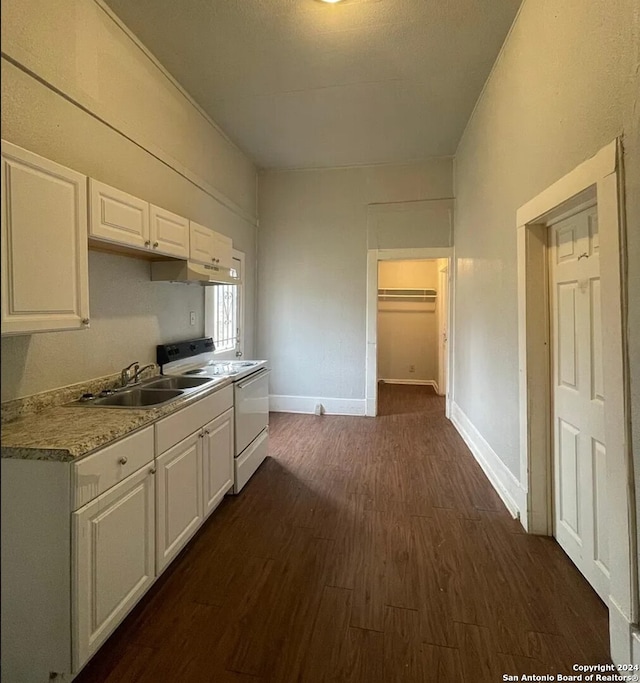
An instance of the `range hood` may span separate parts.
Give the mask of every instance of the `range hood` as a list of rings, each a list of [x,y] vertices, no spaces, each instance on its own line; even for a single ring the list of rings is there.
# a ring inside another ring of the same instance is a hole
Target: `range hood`
[[[217,266],[205,265],[189,261],[178,260],[156,261],[151,263],[151,279],[155,281],[163,281],[187,283],[198,283],[202,285],[231,284],[237,285],[242,283],[240,278],[234,276],[235,271]]]

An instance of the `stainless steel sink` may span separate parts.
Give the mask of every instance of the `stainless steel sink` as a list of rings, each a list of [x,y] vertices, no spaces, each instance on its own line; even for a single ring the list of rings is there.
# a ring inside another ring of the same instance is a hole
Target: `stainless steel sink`
[[[89,394],[76,401],[66,404],[72,406],[139,409],[158,407],[171,402],[182,396],[193,394],[206,387],[211,387],[220,382],[220,378],[164,377],[152,377],[133,386],[120,389],[108,393],[104,392],[97,396]]]
[[[167,402],[180,396],[184,393],[178,390],[160,389],[151,389],[135,388],[115,393],[107,396],[97,398],[92,400],[90,404],[100,407],[108,407],[108,406],[133,408],[140,407],[153,407]]]
[[[213,381],[208,378],[189,377],[179,376],[173,377],[163,377],[151,380],[145,383],[145,387],[156,389],[180,389],[178,390],[198,388]]]

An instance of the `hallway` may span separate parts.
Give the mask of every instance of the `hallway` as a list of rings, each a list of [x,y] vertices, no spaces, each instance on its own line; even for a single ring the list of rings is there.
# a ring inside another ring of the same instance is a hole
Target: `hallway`
[[[510,516],[452,425],[444,417],[444,400],[427,387],[380,385],[380,418],[271,414],[270,456],[239,498],[228,498],[77,679],[78,683],[168,682],[257,683],[261,682],[455,683],[501,682],[504,674],[572,674],[572,664],[609,663],[607,609],[552,539],[528,536]]]

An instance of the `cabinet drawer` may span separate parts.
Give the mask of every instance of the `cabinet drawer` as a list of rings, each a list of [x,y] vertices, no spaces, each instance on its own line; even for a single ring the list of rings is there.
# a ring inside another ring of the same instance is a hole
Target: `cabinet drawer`
[[[200,429],[206,424],[233,406],[233,387],[230,385],[165,418],[158,421],[155,425],[155,441],[156,455],[159,455],[192,433]]]
[[[154,457],[154,428],[150,426],[103,449],[73,464],[72,485],[72,509],[76,510],[107,490],[143,466],[151,462]]]

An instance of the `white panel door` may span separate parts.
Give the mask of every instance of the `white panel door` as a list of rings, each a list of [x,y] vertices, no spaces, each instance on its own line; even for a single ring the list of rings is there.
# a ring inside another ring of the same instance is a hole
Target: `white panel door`
[[[2,140],[1,188],[2,262],[2,334],[17,334],[86,328],[89,323],[87,220],[87,180],[85,176]]]
[[[214,510],[232,486],[234,479],[234,471],[233,462],[234,458],[233,409],[230,409],[204,427],[203,467],[204,513],[205,518]]]
[[[156,493],[156,565],[158,574],[170,563],[199,527],[203,519],[202,488],[202,448],[203,432],[199,431],[180,442],[157,458]]]
[[[100,646],[142,596],[155,579],[154,534],[154,477],[150,466],[145,466],[73,514],[73,667],[76,672]]]
[[[163,254],[185,259],[189,259],[189,220],[183,217],[156,206],[150,204],[150,238],[152,251]]]
[[[129,246],[142,249],[150,249],[149,203],[132,195],[90,178],[90,237],[115,244]]]
[[[555,535],[559,543],[605,602],[609,592],[609,570],[606,499],[606,446],[604,438],[604,391],[603,387],[599,249],[597,207],[593,207],[551,226],[550,285],[552,311],[554,431],[554,483]]]

